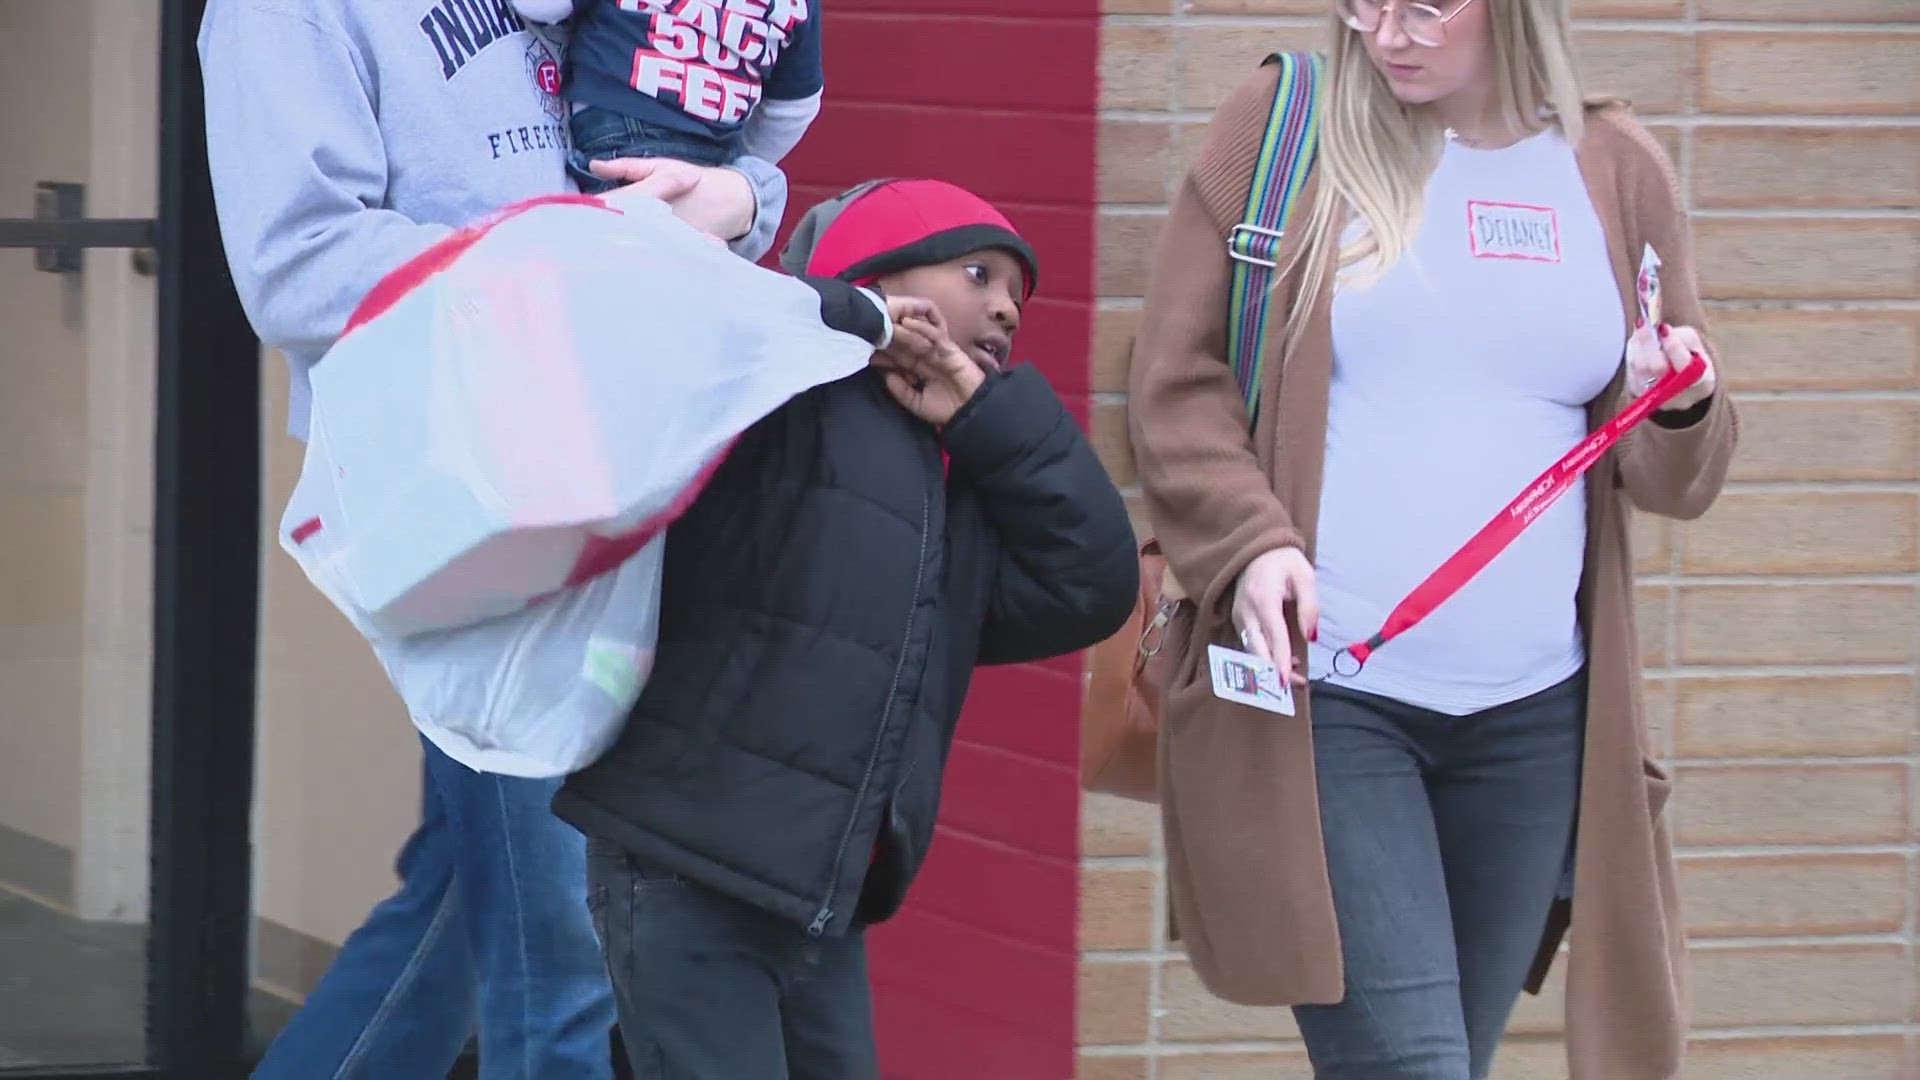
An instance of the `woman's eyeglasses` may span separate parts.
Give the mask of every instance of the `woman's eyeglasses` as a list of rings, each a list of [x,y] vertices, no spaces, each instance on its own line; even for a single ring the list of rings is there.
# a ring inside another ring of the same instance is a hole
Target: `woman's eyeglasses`
[[[1435,4],[1400,0],[1337,0],[1337,12],[1342,21],[1356,32],[1367,34],[1376,33],[1389,12],[1397,13],[1401,28],[1414,43],[1428,47],[1438,47],[1445,42],[1447,24],[1475,1],[1466,0],[1449,12],[1443,12]]]

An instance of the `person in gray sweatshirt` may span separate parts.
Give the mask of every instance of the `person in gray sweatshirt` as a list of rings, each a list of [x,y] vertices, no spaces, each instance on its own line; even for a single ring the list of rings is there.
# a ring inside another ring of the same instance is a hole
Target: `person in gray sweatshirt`
[[[209,153],[221,230],[236,287],[259,337],[284,352],[292,372],[290,429],[304,438],[309,405],[308,371],[334,343],[363,296],[383,275],[459,227],[527,198],[569,191],[567,114],[558,93],[564,40],[528,27],[507,0],[211,0],[197,42],[205,76]],[[346,941],[335,961],[253,1074],[264,1080],[443,1078],[477,1028],[483,1080],[609,1080],[615,1008],[587,907],[584,839],[549,812],[559,782],[474,773],[424,741],[422,821],[398,857],[399,888]],[[683,217],[755,260],[770,247],[786,198],[785,180],[775,166],[748,156],[720,169],[666,160],[598,165],[601,176],[640,181],[609,199],[666,197]]]

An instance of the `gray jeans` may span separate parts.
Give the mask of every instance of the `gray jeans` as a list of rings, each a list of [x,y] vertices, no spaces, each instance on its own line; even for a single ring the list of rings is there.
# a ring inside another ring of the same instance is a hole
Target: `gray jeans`
[[[1575,821],[1584,730],[1586,678],[1578,676],[1531,697],[1465,717],[1453,717],[1338,687],[1314,686],[1312,715],[1322,828],[1345,965],[1346,995],[1341,1004],[1294,1009],[1318,1080],[1483,1080],[1528,974],[1567,863]]]
[[[588,899],[615,991],[619,1026],[636,1080],[873,1080],[878,1074],[864,934],[858,927],[845,936],[811,938],[804,928],[631,857],[607,842],[590,839],[587,846]]]

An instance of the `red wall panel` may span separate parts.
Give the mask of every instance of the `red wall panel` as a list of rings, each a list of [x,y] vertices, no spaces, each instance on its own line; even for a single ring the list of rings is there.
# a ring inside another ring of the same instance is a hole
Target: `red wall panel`
[[[1034,245],[1040,257],[1040,289],[1016,342],[1016,359],[1037,364],[1085,423],[1094,296],[1095,159],[1100,0],[824,0],[827,71],[824,113],[786,166],[793,185],[789,226],[807,207],[858,182],[877,177],[934,177],[961,184],[994,201]],[[1071,659],[979,672],[949,764],[939,837],[905,912],[872,936],[872,964],[884,1075],[913,1080],[1066,1080],[1074,1071],[1077,896],[1079,660]]]

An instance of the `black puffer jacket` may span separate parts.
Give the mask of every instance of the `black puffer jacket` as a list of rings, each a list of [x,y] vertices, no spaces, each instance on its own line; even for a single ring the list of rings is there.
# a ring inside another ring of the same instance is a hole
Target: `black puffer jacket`
[[[974,665],[1035,660],[1084,648],[1119,630],[1138,593],[1134,537],[1121,498],[1071,417],[1036,369],[1019,368],[989,379],[940,437],[892,400],[872,370],[803,394],[745,433],[696,503],[668,533],[659,646],[649,681],[620,740],[601,760],[570,779],[553,803],[557,814],[583,831],[684,876],[827,934],[883,919],[897,911],[932,839],[948,750]],[[872,313],[828,292],[823,308]],[[1079,718],[1063,714],[1043,722],[1075,725]],[[951,460],[943,477],[942,440]]]

